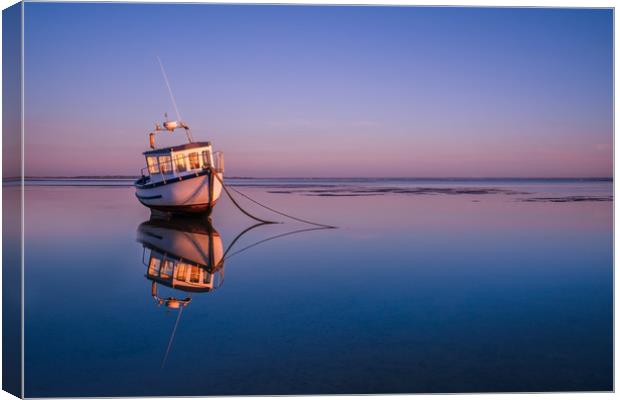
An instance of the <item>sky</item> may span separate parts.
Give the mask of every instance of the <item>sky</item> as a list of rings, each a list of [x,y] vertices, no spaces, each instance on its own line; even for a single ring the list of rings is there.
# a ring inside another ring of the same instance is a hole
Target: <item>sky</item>
[[[208,140],[225,155],[227,176],[278,177],[609,177],[613,175],[612,11],[608,9],[462,8],[160,4],[91,4],[25,3],[25,163],[27,176],[138,175],[145,162],[141,153],[148,149],[148,135],[155,123],[175,114],[156,57],[162,57],[182,118],[191,126],[195,140]],[[183,143],[186,137],[181,133],[157,137],[161,146]]]

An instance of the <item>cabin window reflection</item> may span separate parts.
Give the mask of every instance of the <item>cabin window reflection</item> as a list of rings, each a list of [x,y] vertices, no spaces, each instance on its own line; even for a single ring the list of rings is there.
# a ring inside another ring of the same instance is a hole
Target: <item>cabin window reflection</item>
[[[157,163],[157,157],[152,156],[148,156],[150,157],[147,157],[147,164],[149,173],[152,174],[159,173],[159,167]]]
[[[158,276],[160,268],[161,262],[161,260],[157,258],[153,257],[150,258],[148,270],[148,275],[153,276]]]
[[[174,265],[173,261],[169,260],[165,260],[163,264],[163,268],[161,269],[160,276],[162,278],[171,278],[173,270]]]
[[[200,281],[200,273],[201,269],[199,267],[193,266],[191,267],[190,282],[193,283],[199,283]]]
[[[199,158],[198,153],[194,152],[189,154],[189,157],[190,169],[196,169],[200,168],[200,162]]]
[[[177,266],[176,275],[176,279],[180,281],[186,281],[187,277],[187,264],[181,263],[180,262]]]
[[[175,166],[177,171],[179,172],[183,172],[187,171],[187,165],[183,154],[177,154],[174,156],[175,160]]]
[[[172,172],[171,157],[169,156],[159,156],[159,159],[160,169],[162,173],[168,174]]]

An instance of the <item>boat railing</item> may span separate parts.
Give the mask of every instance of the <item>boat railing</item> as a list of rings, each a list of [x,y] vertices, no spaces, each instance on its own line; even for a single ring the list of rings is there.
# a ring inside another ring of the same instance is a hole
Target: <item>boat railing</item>
[[[223,173],[224,171],[224,153],[220,151],[216,151],[214,154],[214,169],[219,173]]]
[[[144,167],[140,169],[142,180],[147,177],[151,178],[155,176],[159,177],[164,183],[170,179],[178,177],[198,176],[203,171],[212,167],[217,173],[224,173],[224,154],[220,151],[211,153],[198,154],[198,158],[188,155],[175,155],[172,157],[168,156],[169,160],[160,163],[159,157],[156,158],[156,163],[150,166]]]

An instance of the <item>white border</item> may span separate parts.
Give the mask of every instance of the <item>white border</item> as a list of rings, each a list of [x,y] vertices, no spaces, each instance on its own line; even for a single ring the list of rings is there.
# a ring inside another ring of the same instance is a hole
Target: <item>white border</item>
[[[361,4],[374,5],[458,6],[491,7],[587,7],[616,8],[616,1],[608,1],[594,0],[588,1],[568,0],[512,1],[499,0],[493,1],[467,0],[421,1],[393,0],[323,0],[301,1],[297,0],[279,1],[249,0],[236,1],[232,0],[206,1],[186,1],[164,0],[133,1],[124,2],[139,3],[214,3],[277,4],[328,4],[357,5]],[[488,394],[444,395],[377,395],[372,398],[389,399],[408,399],[419,400],[453,399],[457,396],[469,399],[486,399],[498,397],[511,400],[524,399],[598,399],[616,398],[613,393],[582,393],[522,394],[499,394],[492,393]],[[618,300],[615,294],[615,289],[618,285],[618,277],[614,272],[614,367],[616,360],[615,343],[618,337],[617,321],[615,317],[615,312]],[[328,400],[346,400],[359,398],[362,396],[295,396],[306,398]],[[23,133],[24,125],[24,70],[22,62],[22,115],[21,128]],[[618,221],[618,215],[615,211],[616,202],[614,202],[614,249],[620,248],[619,240],[615,233],[615,227]],[[615,60],[615,46],[619,38],[618,32],[615,28],[615,16],[614,18],[614,77],[618,72],[618,66]],[[615,161],[617,143],[614,135],[614,178],[619,176],[620,167]],[[616,116],[618,111],[615,95],[618,81],[614,80],[614,134]],[[22,264],[22,334],[24,325],[24,311],[23,307],[24,295],[23,285],[24,273]],[[0,0],[2,10],[17,2],[14,0]],[[15,399],[11,394],[0,391],[0,400]],[[21,149],[22,155],[22,185],[24,166],[24,143],[22,135]],[[21,218],[23,243],[24,210],[23,205],[24,198],[22,190],[22,213]],[[22,7],[22,44],[24,39],[24,11]],[[614,384],[618,384],[618,368],[614,368]],[[23,374],[24,360],[23,333],[22,336],[22,376]],[[155,398],[141,397],[145,399],[176,399],[179,397],[159,397]],[[97,0],[92,1],[67,0],[63,2],[102,2]],[[268,399],[274,396],[255,396],[254,399]],[[617,197],[617,188],[614,182],[614,201]],[[239,399],[244,397],[224,397],[221,399]],[[1,160],[2,156],[0,151],[0,175],[2,171]],[[616,264],[616,254],[614,250],[614,267]],[[24,60],[24,50],[22,45],[22,61]],[[24,255],[24,250],[22,245],[22,263]],[[0,208],[3,203],[0,196]],[[0,277],[0,295],[1,293],[1,275]],[[24,380],[22,378],[22,394]],[[0,110],[2,104],[0,99]],[[2,86],[0,81],[0,91]]]

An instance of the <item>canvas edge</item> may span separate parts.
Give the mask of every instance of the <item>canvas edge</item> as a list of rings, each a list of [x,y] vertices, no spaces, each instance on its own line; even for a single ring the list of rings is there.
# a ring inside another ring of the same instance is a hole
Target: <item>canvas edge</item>
[[[2,11],[2,98],[2,180],[2,293],[2,390],[20,398],[24,396],[23,387],[23,245],[23,101],[23,51],[22,47],[23,33],[23,3],[19,2]]]

